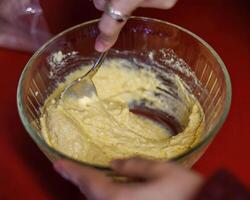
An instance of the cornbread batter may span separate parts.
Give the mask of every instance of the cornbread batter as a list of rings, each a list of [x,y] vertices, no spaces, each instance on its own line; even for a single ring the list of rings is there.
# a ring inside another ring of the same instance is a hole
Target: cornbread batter
[[[189,149],[200,140],[200,136],[204,126],[204,114],[198,102],[188,91],[179,77],[177,76],[168,77],[174,83],[177,95],[177,99],[170,95],[172,91],[153,71],[148,69],[135,67],[130,62],[120,59],[114,59],[105,62],[94,77],[93,81],[97,89],[98,96],[94,96],[90,98],[85,97],[76,102],[71,102],[63,101],[57,98],[60,93],[65,86],[77,77],[81,76],[86,71],[86,67],[69,75],[64,83],[60,84],[53,94],[49,97],[43,109],[43,113],[40,120],[44,139],[49,145],[71,157],[91,164],[95,164],[107,166],[112,159],[128,157],[137,155],[155,159],[169,159]],[[129,110],[135,105],[144,106],[151,109],[160,110],[167,113],[178,120],[180,124],[184,126],[182,131],[173,137],[170,129],[154,121],[133,113]]]

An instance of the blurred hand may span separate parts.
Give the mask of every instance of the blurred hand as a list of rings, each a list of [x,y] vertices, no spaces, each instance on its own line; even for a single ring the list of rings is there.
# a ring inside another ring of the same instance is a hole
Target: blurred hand
[[[111,2],[112,8],[119,11],[123,14],[130,15],[136,8],[141,7],[146,7],[164,9],[169,9],[173,7],[177,1],[178,0],[94,0],[94,3],[97,9],[104,11],[105,6],[107,2]],[[121,23],[116,22],[116,21],[106,14],[104,13],[99,24],[100,34],[96,41],[96,42],[95,46],[96,50],[101,52],[106,50],[113,46],[118,37],[119,33],[124,25],[125,25],[125,22]]]
[[[85,167],[83,167],[69,161],[57,161],[54,165],[55,169],[65,178],[73,183],[80,188],[81,192],[84,193],[89,200],[167,200],[188,200],[193,199],[196,194],[199,190],[203,183],[203,178],[198,174],[173,163],[168,163],[145,160],[138,158],[134,158],[126,160],[117,160],[112,163],[112,168],[117,174],[141,181],[130,183],[124,183],[112,180],[110,177],[99,171]]]

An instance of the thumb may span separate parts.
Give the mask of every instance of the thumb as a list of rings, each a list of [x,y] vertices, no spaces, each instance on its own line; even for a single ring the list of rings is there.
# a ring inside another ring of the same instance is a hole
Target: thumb
[[[133,178],[152,179],[158,178],[166,169],[166,164],[162,162],[153,161],[139,158],[135,157],[136,158],[132,158],[125,160],[116,160],[112,161],[111,166],[114,171],[123,176],[125,176]]]

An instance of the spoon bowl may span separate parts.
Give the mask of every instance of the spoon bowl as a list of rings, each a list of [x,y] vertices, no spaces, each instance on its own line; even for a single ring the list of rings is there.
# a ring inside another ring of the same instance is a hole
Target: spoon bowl
[[[101,66],[105,59],[108,53],[108,51],[104,51],[106,52],[102,52],[97,60],[91,69],[85,74],[81,77],[75,80],[65,88],[61,94],[60,98],[63,100],[76,100],[81,99],[85,97],[90,97],[97,94],[96,88],[92,80],[93,77]]]

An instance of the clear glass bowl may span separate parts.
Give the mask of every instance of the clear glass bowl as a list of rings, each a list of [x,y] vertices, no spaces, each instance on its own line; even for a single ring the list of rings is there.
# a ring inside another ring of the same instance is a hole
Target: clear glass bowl
[[[192,148],[180,155],[172,159],[179,162],[188,167],[190,167],[199,159],[215,136],[225,120],[229,111],[231,100],[231,85],[229,76],[226,67],[215,51],[203,40],[189,31],[176,25],[159,20],[141,17],[132,17],[121,32],[118,40],[109,56],[112,57],[121,57],[130,59],[132,63],[135,59],[151,65],[150,52],[154,52],[154,58],[156,62],[172,73],[177,73],[188,85],[200,103],[205,113],[206,126],[200,142]],[[59,82],[63,81],[66,75],[73,71],[84,64],[92,63],[94,58],[98,55],[94,49],[94,42],[99,32],[97,26],[99,20],[94,20],[73,27],[61,33],[50,40],[35,53],[27,64],[21,76],[18,87],[17,98],[19,114],[24,125],[28,133],[48,158],[53,161],[59,158],[69,159],[81,164],[104,170],[111,170],[107,167],[92,165],[79,161],[73,159],[51,147],[46,143],[41,135],[39,119],[40,115],[40,108],[43,106],[46,99],[53,91]],[[179,71],[169,67],[162,57],[169,57],[176,61],[176,57],[172,55],[172,50],[179,57],[178,62],[190,67],[193,72],[200,83],[202,87],[197,87],[197,80],[192,76],[186,74],[185,71]],[[60,51],[65,55],[62,62],[58,63],[58,60],[53,59],[53,54]],[[78,52],[77,54],[71,52]]]

